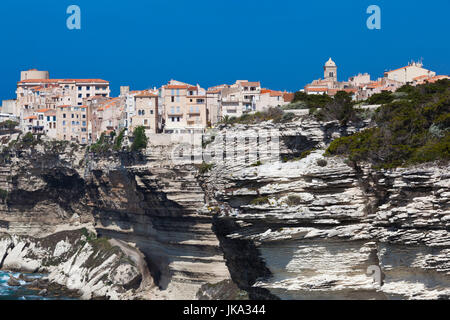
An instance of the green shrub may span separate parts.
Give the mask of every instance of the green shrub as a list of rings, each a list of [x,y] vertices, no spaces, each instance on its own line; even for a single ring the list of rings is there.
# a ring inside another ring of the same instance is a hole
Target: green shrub
[[[121,150],[123,141],[124,140],[125,130],[127,129],[122,129],[119,134],[116,138],[114,142],[113,150],[117,151]]]
[[[267,197],[260,197],[253,199],[250,204],[253,205],[260,205],[269,204],[269,198]]]
[[[402,87],[400,92],[407,93],[407,99],[397,100],[381,106],[375,113],[374,121],[376,126],[350,136],[340,138],[332,142],[326,151],[326,155],[345,155],[354,163],[365,161],[372,163],[375,167],[390,168],[438,160],[443,161],[450,160],[449,142],[450,136],[449,122],[450,104],[450,80],[441,80],[432,84],[426,84],[415,87],[407,86]]]
[[[3,202],[4,201],[8,198],[8,191],[3,189],[0,189],[0,198]]]
[[[310,95],[304,92],[295,92],[294,98],[292,102],[293,103],[303,102],[308,108],[319,108],[323,107],[329,103],[331,103],[333,99],[329,96],[325,94],[321,95]]]
[[[143,126],[139,126],[134,129],[133,134],[133,142],[131,146],[131,150],[134,151],[138,151],[146,148],[148,143],[148,139],[145,133],[145,129]]]
[[[104,154],[110,152],[111,150],[111,145],[108,138],[106,137],[105,133],[102,133],[100,137],[97,141],[97,142],[91,145],[89,150],[94,153],[100,154]]]
[[[391,103],[394,99],[394,97],[392,93],[388,91],[382,91],[381,93],[375,94],[368,98],[366,101],[367,104],[372,105],[384,104]]]
[[[210,164],[203,162],[199,167],[199,173],[202,175],[210,171],[214,166],[214,164]]]
[[[253,167],[257,167],[262,165],[262,162],[258,160],[258,161],[252,164],[251,166]]]

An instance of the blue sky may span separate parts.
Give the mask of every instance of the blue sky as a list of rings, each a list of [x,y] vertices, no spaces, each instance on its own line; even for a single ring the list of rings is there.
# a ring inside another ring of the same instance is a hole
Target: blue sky
[[[322,65],[331,56],[338,65],[339,81],[359,72],[369,72],[375,78],[381,76],[385,70],[401,67],[410,60],[423,58],[425,66],[442,74],[450,74],[449,58],[450,50],[448,19],[450,12],[450,0],[429,0],[425,2],[416,0],[367,0],[315,1],[289,0],[137,0],[118,1],[104,0],[47,0],[33,1],[1,0],[0,5],[2,16],[0,20],[1,66],[0,99],[14,98],[15,86],[22,70],[33,68],[50,71],[51,78],[101,78],[109,81],[116,96],[120,85],[130,85],[132,89],[143,89],[164,84],[171,78],[207,87],[223,83],[233,83],[236,79],[261,80],[263,86],[274,89],[296,91],[312,80],[323,76]],[[366,8],[374,3],[381,8],[382,30],[368,30]],[[68,30],[66,8],[74,3],[81,8],[81,30]]]

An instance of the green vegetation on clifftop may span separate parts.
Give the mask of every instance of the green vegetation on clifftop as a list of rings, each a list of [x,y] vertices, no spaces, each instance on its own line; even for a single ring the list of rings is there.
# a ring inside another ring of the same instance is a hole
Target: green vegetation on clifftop
[[[374,121],[374,127],[347,137],[340,138],[332,142],[326,152],[327,155],[343,155],[348,156],[350,161],[357,163],[363,161],[367,161],[379,168],[392,168],[428,162],[437,160],[446,161],[450,160],[450,80],[441,80],[435,83],[421,85],[416,87],[408,86],[402,87],[397,91],[405,93],[403,97],[383,105],[375,112]],[[388,101],[390,100],[385,93],[382,98]]]

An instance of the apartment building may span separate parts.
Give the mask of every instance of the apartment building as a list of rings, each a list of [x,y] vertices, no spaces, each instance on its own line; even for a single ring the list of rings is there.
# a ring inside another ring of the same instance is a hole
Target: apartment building
[[[213,126],[222,120],[222,109],[221,100],[222,90],[231,86],[223,84],[218,86],[210,87],[206,92],[206,96],[207,118],[208,126]]]
[[[124,107],[120,98],[113,98],[105,99],[102,97],[97,99],[93,99],[88,105],[89,133],[89,140],[94,142],[100,137],[103,132],[107,132],[114,131],[118,130],[123,117]]]
[[[109,97],[110,93],[109,82],[101,79],[30,79],[26,80],[18,81],[16,93],[18,102],[20,101],[29,94],[31,88],[43,88],[56,87],[64,90],[64,95],[69,95],[74,97],[73,101],[70,102],[75,105],[83,105],[83,99],[93,96],[98,96]]]
[[[88,117],[87,106],[74,106],[66,105],[64,106],[58,106],[56,110],[56,139],[77,142],[81,144],[88,144]]]
[[[133,111],[128,127],[129,132],[133,132],[135,128],[139,126],[143,126],[147,133],[159,133],[159,120],[158,99],[158,95],[149,91],[143,91],[134,95],[135,107],[135,111]]]
[[[220,101],[221,107],[222,117],[240,117],[245,112],[250,112],[257,111],[257,106],[259,102],[261,93],[261,87],[260,82],[250,82],[246,80],[238,80],[235,84],[231,85],[227,88],[222,89],[221,94]]]
[[[26,132],[30,132],[34,134],[44,134],[51,138],[55,139],[57,138],[56,129],[56,110],[48,109],[42,109],[35,111],[33,115],[27,116],[21,119],[20,126],[21,130],[26,133]]]
[[[207,126],[206,93],[205,89],[201,88],[199,85],[195,86],[173,80],[172,79],[169,83],[161,88],[161,96],[163,100],[163,117],[165,121],[164,126],[164,133],[202,133]]]
[[[261,92],[259,99],[256,102],[256,110],[259,111],[263,111],[271,107],[280,107],[289,103],[289,101],[285,101],[284,96],[287,92],[276,91],[268,89],[262,89]]]
[[[432,77],[436,76],[435,72],[423,68],[423,64],[420,62],[410,62],[407,66],[394,70],[385,73],[385,77],[390,80],[398,81],[404,84],[411,82],[413,82],[415,78],[423,76]]]

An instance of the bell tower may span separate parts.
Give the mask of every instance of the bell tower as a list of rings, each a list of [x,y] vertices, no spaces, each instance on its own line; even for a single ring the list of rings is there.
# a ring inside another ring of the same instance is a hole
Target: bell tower
[[[337,67],[334,61],[330,58],[325,64],[324,69],[324,79],[327,80],[331,80],[337,82]]]

